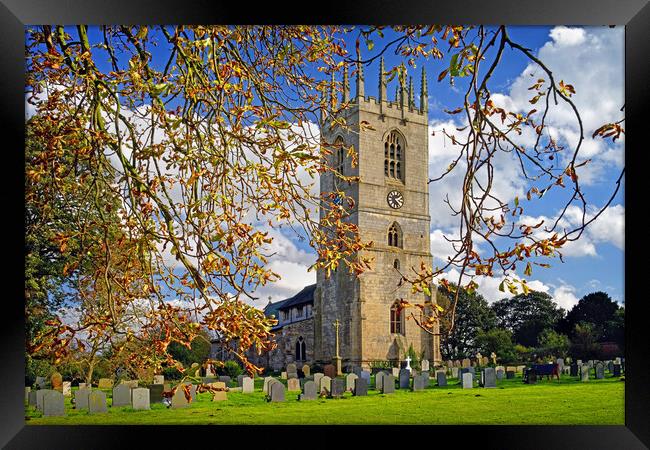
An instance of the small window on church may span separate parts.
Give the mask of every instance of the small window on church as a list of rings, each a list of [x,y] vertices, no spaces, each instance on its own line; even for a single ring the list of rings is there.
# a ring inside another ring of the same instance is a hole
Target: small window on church
[[[302,336],[301,335],[296,342],[296,353],[295,353],[297,362],[298,361],[305,361],[306,359],[306,345]]]
[[[399,306],[399,300],[396,300],[392,306],[390,310],[390,332],[394,334],[400,334],[405,335],[404,316],[403,312]]]
[[[399,270],[400,268],[400,261],[397,259],[395,259],[393,265],[395,269]]]
[[[402,241],[401,230],[398,224],[395,221],[391,226],[388,231],[388,245],[392,247],[397,247],[402,248]]]
[[[340,175],[344,175],[345,157],[345,145],[343,140],[340,136],[335,140],[334,147],[334,152],[335,150],[334,156],[335,160],[334,161],[334,168]]]
[[[404,141],[400,134],[396,131],[392,131],[388,136],[386,142],[384,143],[385,151],[385,158],[384,171],[386,177],[392,178],[403,181],[403,173]]]

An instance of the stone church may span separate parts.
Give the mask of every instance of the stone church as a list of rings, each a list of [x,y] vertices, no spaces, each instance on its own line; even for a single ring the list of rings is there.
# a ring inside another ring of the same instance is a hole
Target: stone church
[[[367,368],[375,361],[398,361],[404,359],[409,346],[432,363],[440,363],[439,336],[422,331],[413,320],[406,320],[411,311],[419,315],[418,309],[397,310],[397,301],[402,298],[412,303],[436,303],[435,292],[432,299],[422,293],[413,294],[408,283],[398,288],[399,272],[408,273],[412,267],[419,269],[421,262],[432,265],[429,230],[430,224],[428,182],[428,97],[426,75],[422,69],[419,104],[415,106],[413,81],[399,84],[394,100],[388,100],[383,58],[380,63],[378,99],[364,95],[364,73],[359,69],[356,79],[356,96],[351,99],[346,72],[343,82],[342,101],[351,103],[343,114],[350,131],[331,126],[326,115],[321,118],[321,134],[326,143],[335,143],[330,163],[345,175],[361,177],[359,183],[342,182],[329,173],[320,176],[320,190],[324,193],[339,188],[356,201],[348,219],[358,226],[362,242],[373,241],[373,246],[363,255],[373,257],[372,269],[357,277],[350,274],[344,265],[326,278],[324,271],[317,272],[317,284],[306,287],[294,296],[285,300],[268,304],[264,310],[267,316],[273,315],[279,321],[272,331],[276,334],[277,348],[261,356],[250,354],[253,363],[276,370],[283,370],[288,363],[327,364],[335,357],[335,320],[339,322],[339,352],[344,369],[359,366]],[[340,145],[353,145],[358,154],[358,163],[355,168]],[[358,126],[365,120],[373,129]]]

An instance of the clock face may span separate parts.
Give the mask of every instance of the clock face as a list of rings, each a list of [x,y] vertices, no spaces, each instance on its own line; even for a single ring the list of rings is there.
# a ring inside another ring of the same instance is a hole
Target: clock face
[[[398,209],[402,207],[404,202],[404,199],[402,193],[396,190],[390,191],[387,197],[387,201],[389,206],[394,209]]]

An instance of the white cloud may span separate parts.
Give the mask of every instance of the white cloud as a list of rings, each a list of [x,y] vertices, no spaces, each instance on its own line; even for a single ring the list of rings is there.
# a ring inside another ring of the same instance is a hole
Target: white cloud
[[[550,36],[556,45],[561,47],[568,46],[573,46],[581,44],[585,42],[586,36],[585,30],[580,28],[570,28],[563,26],[559,26],[550,31]]]

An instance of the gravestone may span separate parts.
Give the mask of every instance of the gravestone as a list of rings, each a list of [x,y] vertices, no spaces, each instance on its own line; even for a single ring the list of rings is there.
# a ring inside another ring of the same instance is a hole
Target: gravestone
[[[56,390],[50,390],[43,395],[43,403],[42,407],[43,415],[47,417],[54,416],[65,416],[65,408],[64,397],[62,393]]]
[[[324,366],[324,374],[330,378],[335,378],[337,374],[336,372],[336,368],[334,365],[330,364]]]
[[[425,359],[421,361],[421,370],[424,371],[429,371],[429,361]]]
[[[470,367],[468,368],[469,372],[470,373],[471,373],[474,380],[476,377],[476,371],[475,367]]]
[[[384,394],[394,393],[395,391],[395,377],[392,375],[385,375],[387,376],[383,377],[381,389],[381,393]]]
[[[503,369],[500,369],[496,370],[496,376],[497,380],[502,380],[504,377],[504,373]]]
[[[331,380],[330,398],[338,398],[342,397],[346,389],[346,383],[344,379],[339,378],[335,378]]]
[[[89,405],[89,396],[92,390],[88,389],[80,389],[76,391],[75,390],[74,395],[75,409],[79,410],[82,409],[88,409]]]
[[[51,386],[53,390],[62,391],[62,388],[63,378],[61,374],[57,372],[56,372],[51,375],[50,380]]]
[[[595,361],[593,360],[589,360],[587,364],[588,364],[589,368],[593,368],[595,363]]]
[[[58,392],[50,389],[42,389],[37,391],[36,392],[36,406],[37,410],[42,411],[43,411],[43,398],[45,394],[52,392]]]
[[[111,389],[113,386],[113,380],[109,378],[100,378],[98,386],[99,389]]]
[[[423,375],[418,375],[413,378],[413,382],[412,391],[420,391],[425,389],[425,376]]]
[[[185,395],[184,389],[180,386],[178,386],[172,398],[171,403],[171,408],[174,409],[186,408],[189,407],[189,402]]]
[[[462,360],[462,366],[463,368],[467,368],[471,366],[471,361],[467,358],[466,358]]]
[[[473,377],[471,373],[467,372],[464,372],[462,376],[462,385],[463,389],[469,389],[473,388]]]
[[[510,371],[506,371],[506,379],[514,379],[515,377],[515,371],[512,371],[508,370]]]
[[[129,386],[132,389],[134,389],[138,387],[138,380],[125,380],[120,383],[120,384]]]
[[[383,380],[386,375],[384,372],[378,372],[375,376],[375,390],[377,390],[381,391],[383,386]]]
[[[486,388],[496,388],[496,373],[494,368],[488,367],[484,369],[483,374],[483,387]]]
[[[397,380],[398,376],[399,378],[400,368],[392,368],[391,370],[392,376],[394,376]]]
[[[276,380],[276,382],[272,383],[270,387],[270,402],[285,402],[285,390],[284,385]]]
[[[365,396],[367,395],[368,387],[368,382],[363,376],[355,379],[354,382],[353,395],[356,396]]]
[[[276,378],[270,377],[265,377],[264,380],[263,389],[263,393],[268,395],[269,393],[270,395],[269,384],[272,381],[278,381],[274,379]]]
[[[69,381],[64,381],[62,384],[62,394],[65,396],[71,396],[71,382]]]
[[[301,391],[300,384],[300,382],[298,378],[289,378],[287,384],[287,390],[290,391]]]
[[[217,380],[226,384],[226,387],[231,381],[231,377],[229,376],[219,376]]]
[[[164,385],[164,375],[154,375],[152,384],[157,385],[157,384]]]
[[[310,366],[306,364],[302,366],[302,371],[305,376],[305,377],[310,376]]]
[[[402,389],[408,389],[410,386],[410,371],[407,369],[401,369],[399,372],[399,388]]]
[[[35,383],[38,389],[45,389],[46,385],[46,381],[45,377],[37,376],[36,379]]]
[[[99,390],[91,391],[88,397],[88,409],[90,414],[99,413],[104,413],[108,412],[106,398],[106,393]]]
[[[237,380],[237,385],[240,387],[242,387],[243,380],[246,375],[238,375]]]
[[[164,384],[153,384],[148,386],[149,392],[149,404],[158,403],[163,403],[163,396]]]
[[[458,378],[459,376],[459,368],[457,367],[452,367],[451,370],[451,377],[454,378]]]
[[[429,386],[430,380],[430,375],[428,371],[426,372],[422,372],[420,376],[423,378],[424,386],[426,388],[430,387]]]
[[[320,387],[320,379],[325,375],[321,373],[315,373],[313,376],[313,380],[315,384],[317,389],[321,388]]]
[[[359,376],[353,373],[351,373],[346,376],[345,381],[346,379],[346,390],[350,392],[354,390],[355,382],[355,380],[360,377]]]
[[[146,388],[136,388],[131,391],[132,396],[131,401],[133,409],[138,410],[150,410],[150,399],[151,397],[150,390]]]
[[[589,369],[590,369],[588,365],[582,365],[581,368],[581,381],[589,381]]]
[[[619,364],[614,364],[613,366],[613,370],[612,372],[614,377],[620,377],[621,375],[621,365]]]
[[[559,367],[559,371],[561,374],[564,368],[565,363],[563,358],[557,358],[556,363],[557,363]]]
[[[571,364],[570,367],[570,376],[578,376],[578,365],[576,364]]]
[[[296,364],[292,363],[291,363],[287,365],[287,374],[288,378],[298,378],[297,368]]]
[[[316,385],[314,381],[309,380],[304,383],[302,395],[301,393],[298,400],[315,400],[317,397]]]
[[[595,367],[595,378],[598,379],[603,379],[604,377],[604,364],[602,363],[597,363]]]
[[[280,377],[280,379],[285,380],[287,379],[287,373],[286,371],[282,371]]]
[[[437,385],[441,387],[447,386],[447,382],[446,375],[444,372],[437,372],[436,375],[437,381]]]
[[[244,377],[242,381],[242,393],[253,393],[254,391],[254,382],[252,378],[248,377]]]
[[[225,391],[217,391],[213,393],[213,396],[212,401],[215,402],[222,401],[226,401],[227,399],[227,392]]]
[[[112,406],[115,407],[127,406],[131,406],[131,387],[125,384],[121,384],[112,389]]]
[[[36,390],[32,391],[30,389],[28,400],[28,405],[36,408],[37,406],[37,392]]]
[[[365,379],[366,381],[366,385],[368,386],[370,385],[371,375],[369,371],[364,370],[360,373],[359,377]]]
[[[329,394],[331,390],[331,377],[330,377],[326,375],[320,379],[320,383],[318,391],[320,395],[321,394],[325,392],[326,395],[330,395]]]
[[[610,360],[611,361],[607,361],[607,364],[606,362],[608,372],[612,373],[613,371],[613,365],[614,363]]]
[[[81,389],[89,389],[93,386],[92,385],[91,383],[86,383],[80,382],[78,386],[80,390]]]

